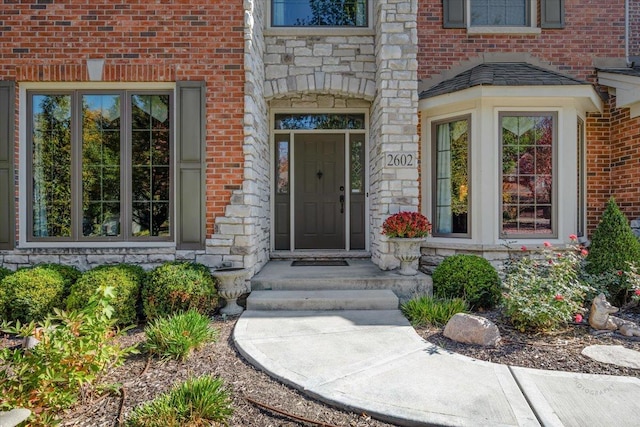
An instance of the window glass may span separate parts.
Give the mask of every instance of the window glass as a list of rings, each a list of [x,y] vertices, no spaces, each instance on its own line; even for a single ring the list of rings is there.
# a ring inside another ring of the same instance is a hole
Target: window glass
[[[471,0],[471,26],[528,26],[528,6],[529,2],[526,0]]]
[[[276,27],[280,26],[285,27],[308,26],[328,26],[367,27],[367,0],[271,0],[271,6],[272,26]]]
[[[364,193],[364,166],[365,162],[364,143],[364,135],[352,134],[350,137],[350,181],[351,193],[356,194],[360,194]]]
[[[288,194],[290,185],[289,172],[289,135],[277,135],[278,140],[276,145],[277,149],[277,155],[276,178],[277,182],[276,187],[276,192],[279,194]]]
[[[72,233],[71,208],[71,97],[67,95],[37,95],[32,98],[31,167],[31,194],[32,232],[34,237],[70,237]]]
[[[275,129],[280,130],[313,130],[340,129],[344,130],[365,129],[365,118],[364,114],[275,114]]]
[[[501,235],[506,236],[516,236],[531,237],[553,235],[554,225],[552,221],[554,188],[553,171],[554,115],[548,114],[528,114],[524,115],[508,113],[501,116],[502,160],[502,224]]]
[[[68,240],[133,240],[137,238],[160,238],[165,240],[171,237],[171,130],[170,94],[144,94],[118,91],[91,93],[72,92],[62,95],[30,94],[32,116],[30,148],[32,160],[29,180],[33,182],[30,201],[31,223],[31,238],[64,238]],[[71,124],[76,117],[79,122],[78,133]]]
[[[469,211],[469,119],[465,118],[435,125],[434,140],[434,203],[435,209],[433,235],[464,235],[468,234]]]

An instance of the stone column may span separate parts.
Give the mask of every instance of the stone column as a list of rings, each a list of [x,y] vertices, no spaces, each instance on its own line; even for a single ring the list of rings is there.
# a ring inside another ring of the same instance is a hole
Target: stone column
[[[389,215],[401,211],[417,211],[419,203],[418,134],[417,31],[417,0],[383,0],[375,2],[374,21],[376,36],[375,54],[376,58],[376,94],[371,111],[370,146],[370,172],[371,248],[373,261],[385,270],[399,265],[392,253],[392,249],[381,233],[382,224]]]

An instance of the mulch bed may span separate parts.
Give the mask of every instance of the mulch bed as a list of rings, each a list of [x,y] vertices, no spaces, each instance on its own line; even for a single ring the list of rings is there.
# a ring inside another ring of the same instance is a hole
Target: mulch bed
[[[120,393],[111,393],[101,396],[85,395],[83,401],[63,415],[63,426],[119,426],[133,408],[167,390],[174,384],[195,376],[210,374],[222,377],[231,392],[235,411],[230,421],[230,426],[257,427],[282,426],[320,426],[383,427],[392,425],[372,419],[366,414],[359,414],[342,411],[310,399],[297,391],[276,381],[247,363],[236,351],[231,336],[236,320],[216,317],[212,325],[220,331],[218,340],[195,353],[186,362],[150,360],[142,354],[129,357],[124,365],[107,373],[103,379],[106,384],[119,383]],[[614,334],[594,335],[586,324],[574,325],[552,334],[539,335],[523,334],[511,328],[498,311],[479,313],[497,323],[502,336],[502,342],[495,348],[485,348],[453,342],[442,335],[442,328],[422,327],[416,329],[423,338],[446,349],[478,359],[517,366],[565,371],[640,377],[640,371],[596,362],[579,354],[584,347],[595,344],[622,345],[640,352],[640,341],[629,340]],[[130,345],[144,341],[143,331],[137,328],[122,338],[122,345]],[[18,341],[7,336],[0,337],[0,346],[13,345]],[[640,323],[640,314],[628,313],[626,318]],[[298,418],[280,415],[278,411]]]
[[[633,369],[597,362],[581,354],[584,348],[591,345],[620,345],[640,352],[640,340],[636,338],[626,338],[616,332],[594,333],[586,321],[580,324],[572,324],[563,329],[545,334],[525,334],[514,329],[502,316],[498,310],[474,314],[488,318],[497,325],[501,335],[501,342],[493,348],[458,343],[443,336],[443,328],[427,327],[416,328],[417,333],[425,339],[448,350],[477,359],[497,363],[530,368],[567,371],[571,372],[640,377],[640,370]],[[640,314],[636,312],[627,312],[618,315],[640,325]]]

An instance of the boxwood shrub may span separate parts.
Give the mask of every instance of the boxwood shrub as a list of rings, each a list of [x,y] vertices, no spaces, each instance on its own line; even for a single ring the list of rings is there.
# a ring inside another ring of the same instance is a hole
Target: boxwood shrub
[[[100,266],[86,272],[79,278],[71,288],[71,292],[67,300],[67,309],[79,309],[86,305],[91,297],[101,287],[110,287],[114,289],[115,296],[111,302],[114,309],[113,316],[117,319],[117,323],[121,325],[128,325],[136,323],[137,319],[140,292],[145,275],[144,271],[140,266],[126,264]]]
[[[61,274],[65,282],[64,298],[66,298],[69,294],[71,287],[78,279],[82,274],[76,267],[60,264],[49,263],[45,264],[40,264],[37,266],[55,270]]]
[[[464,254],[459,254],[448,257],[436,267],[432,276],[435,295],[440,298],[462,298],[466,300],[472,310],[489,309],[496,305],[500,299],[500,279],[496,270],[487,260],[476,255]]]
[[[25,322],[42,320],[56,308],[64,308],[65,279],[59,271],[46,265],[42,265],[31,268],[23,268],[3,278],[0,285],[3,290],[0,294],[0,316],[5,320]]]
[[[218,299],[214,280],[208,268],[201,263],[177,262],[169,262],[157,267],[148,273],[142,292],[142,301],[144,314],[147,319],[151,319],[193,309],[204,315],[212,314],[216,310],[218,303]]]

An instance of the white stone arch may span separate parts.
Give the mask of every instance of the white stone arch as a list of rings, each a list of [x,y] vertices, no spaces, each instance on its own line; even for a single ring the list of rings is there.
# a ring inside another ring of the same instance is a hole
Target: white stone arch
[[[355,98],[363,99],[370,102],[374,99],[376,91],[375,82],[370,79],[347,76],[340,73],[332,73],[317,72],[313,73],[290,76],[265,81],[265,98],[268,100],[275,98],[292,97],[297,95],[309,93],[322,94],[328,94],[340,97]]]

